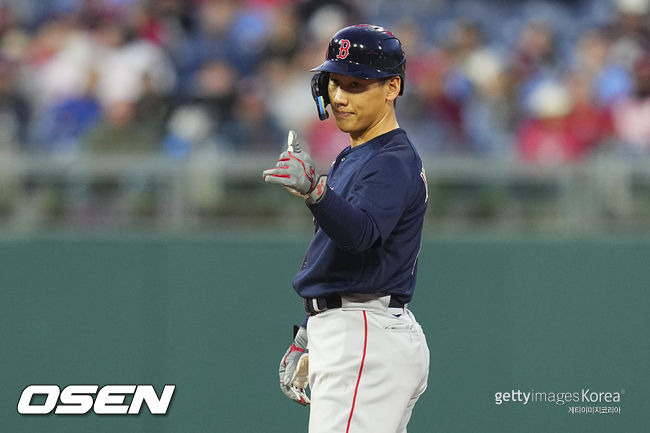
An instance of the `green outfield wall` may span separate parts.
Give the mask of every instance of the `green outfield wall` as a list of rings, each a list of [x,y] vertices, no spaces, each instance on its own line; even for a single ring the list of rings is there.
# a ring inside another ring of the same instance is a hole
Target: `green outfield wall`
[[[308,238],[230,235],[199,238],[123,237],[76,238],[67,236],[0,239],[0,378],[0,432],[122,433],[141,432],[285,433],[307,431],[308,410],[286,400],[278,388],[277,365],[291,338],[291,325],[302,321],[301,302],[290,287],[290,278],[300,262]],[[417,406],[408,432],[481,433],[561,433],[596,432],[642,433],[650,430],[650,240],[628,239],[431,239],[423,243],[417,292],[411,307],[427,333],[431,354],[430,387]],[[140,415],[23,416],[16,411],[20,393],[28,384],[149,384],[160,391],[165,383],[177,386],[168,414],[154,417],[145,408]],[[585,389],[588,401],[557,404],[557,394],[583,394]],[[531,392],[539,401],[503,401],[496,405],[496,393],[511,400]],[[570,413],[573,406],[591,408],[603,413]],[[607,402],[606,392],[619,400]]]

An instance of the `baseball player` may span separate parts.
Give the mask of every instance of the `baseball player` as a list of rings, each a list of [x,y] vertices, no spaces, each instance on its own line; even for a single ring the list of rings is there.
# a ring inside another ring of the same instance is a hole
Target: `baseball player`
[[[329,117],[328,104],[338,128],[349,135],[349,145],[337,157],[326,176],[318,174],[310,157],[300,145],[294,131],[289,132],[287,151],[282,153],[275,167],[263,172],[264,181],[282,186],[304,199],[315,220],[316,231],[292,284],[304,301],[307,316],[280,363],[280,383],[282,391],[290,398],[304,405],[311,403],[309,433],[355,432],[374,433],[405,433],[413,407],[427,385],[429,352],[423,332],[407,305],[413,296],[424,215],[427,207],[426,179],[420,156],[396,120],[395,99],[403,93],[406,60],[400,41],[386,29],[371,25],[356,25],[339,30],[330,41],[325,62],[313,70],[312,91],[321,121]],[[309,384],[310,398],[305,390]]]

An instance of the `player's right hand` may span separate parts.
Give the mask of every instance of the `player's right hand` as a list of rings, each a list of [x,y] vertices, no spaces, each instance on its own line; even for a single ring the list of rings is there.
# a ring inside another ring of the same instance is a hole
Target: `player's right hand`
[[[299,143],[295,132],[291,130],[288,135],[287,146],[287,150],[281,154],[276,166],[263,172],[263,177],[266,182],[282,185],[292,190],[305,197],[315,189],[319,179],[315,166],[309,154],[302,149]]]
[[[310,400],[306,393],[306,389],[308,385],[308,365],[307,332],[306,327],[300,327],[297,332],[293,342],[289,348],[285,353],[280,363],[279,370],[280,388],[285,395],[292,400],[304,406],[309,404]]]

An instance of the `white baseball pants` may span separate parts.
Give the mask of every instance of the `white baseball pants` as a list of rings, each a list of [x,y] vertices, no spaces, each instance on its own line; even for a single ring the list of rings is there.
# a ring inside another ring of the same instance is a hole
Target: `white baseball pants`
[[[343,298],[342,308],[332,309],[311,317],[307,324],[309,356],[309,379],[311,394],[309,433],[406,433],[412,410],[419,397],[426,390],[429,367],[429,352],[424,334],[412,313],[406,308],[388,308],[389,296],[379,298],[360,295]]]

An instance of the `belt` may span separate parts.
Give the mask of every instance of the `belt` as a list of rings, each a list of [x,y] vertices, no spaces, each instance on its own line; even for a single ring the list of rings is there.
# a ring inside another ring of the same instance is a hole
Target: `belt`
[[[304,306],[306,312],[310,317],[328,310],[342,307],[342,300],[340,295],[330,295],[332,296],[313,298],[304,298]],[[390,298],[389,307],[394,308],[403,308],[404,304],[392,297]]]

